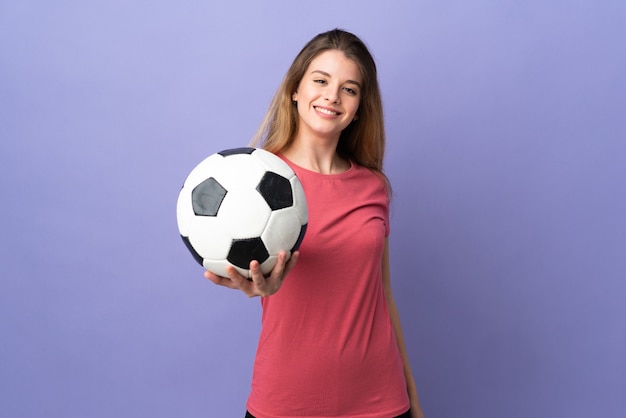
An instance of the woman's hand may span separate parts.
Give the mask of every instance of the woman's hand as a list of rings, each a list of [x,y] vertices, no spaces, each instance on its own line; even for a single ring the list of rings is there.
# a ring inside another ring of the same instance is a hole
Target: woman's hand
[[[281,286],[284,279],[288,273],[295,265],[299,255],[298,251],[294,252],[287,262],[287,252],[283,251],[279,253],[277,263],[269,275],[266,278],[261,271],[260,264],[255,260],[250,262],[251,281],[244,277],[232,266],[227,267],[227,271],[228,277],[219,276],[209,271],[205,271],[204,276],[215,284],[243,291],[248,297],[263,296],[268,296],[277,292]]]

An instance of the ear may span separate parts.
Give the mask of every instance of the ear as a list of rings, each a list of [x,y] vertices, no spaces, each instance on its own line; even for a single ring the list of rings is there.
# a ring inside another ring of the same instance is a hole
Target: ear
[[[297,91],[296,91],[292,93],[292,101],[297,102]]]

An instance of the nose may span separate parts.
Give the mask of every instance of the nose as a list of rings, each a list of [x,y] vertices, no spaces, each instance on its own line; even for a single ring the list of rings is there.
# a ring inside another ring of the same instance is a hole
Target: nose
[[[340,103],[340,98],[339,89],[333,86],[327,86],[329,88],[325,89],[324,96],[325,100],[333,104],[337,104]]]

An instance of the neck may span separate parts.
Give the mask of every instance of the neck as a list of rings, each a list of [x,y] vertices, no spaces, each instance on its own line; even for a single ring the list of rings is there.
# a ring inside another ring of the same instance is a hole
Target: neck
[[[338,155],[336,150],[337,142],[331,143],[326,142],[322,143],[314,143],[302,141],[296,138],[282,153],[285,157],[294,163],[303,168],[323,174],[338,174],[344,172],[350,168],[350,163]]]

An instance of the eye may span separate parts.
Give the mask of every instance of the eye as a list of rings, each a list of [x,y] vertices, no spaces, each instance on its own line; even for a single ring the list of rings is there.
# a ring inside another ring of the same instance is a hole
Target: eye
[[[351,95],[357,95],[358,93],[358,91],[352,88],[348,87],[344,87],[344,91]]]
[[[326,82],[326,80],[322,79],[314,79],[313,82],[316,83],[321,84],[325,84]]]

